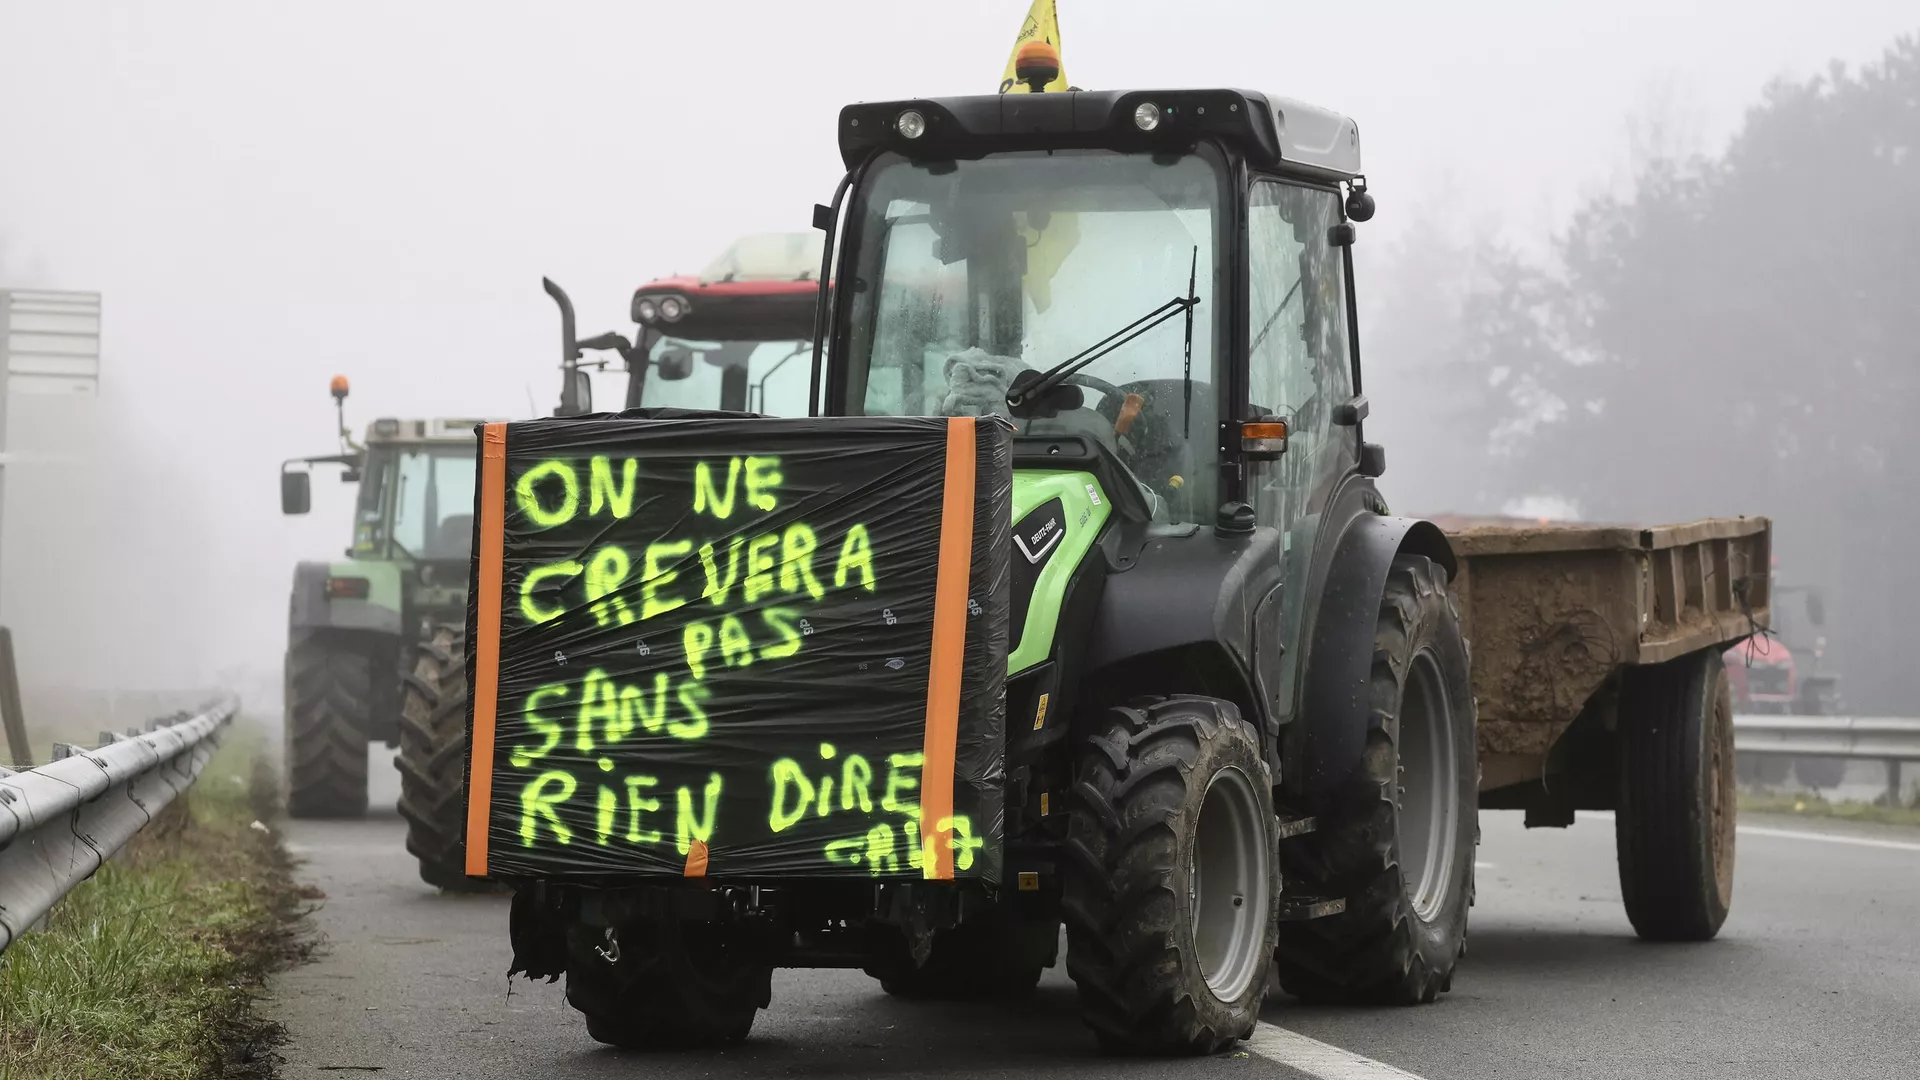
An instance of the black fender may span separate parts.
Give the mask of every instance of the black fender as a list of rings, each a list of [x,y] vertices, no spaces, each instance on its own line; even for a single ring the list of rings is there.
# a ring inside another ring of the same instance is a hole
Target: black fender
[[[1350,519],[1335,546],[1310,632],[1300,714],[1304,722],[1293,724],[1283,756],[1288,784],[1312,802],[1315,796],[1337,788],[1361,766],[1370,705],[1367,696],[1379,607],[1393,560],[1402,552],[1425,555],[1446,569],[1450,582],[1459,565],[1445,534],[1433,523],[1419,519],[1363,513]]]
[[[1109,573],[1090,628],[1085,668],[1103,700],[1123,699],[1130,691],[1166,693],[1175,687],[1164,680],[1179,679],[1178,692],[1205,693],[1235,702],[1249,722],[1271,731],[1271,708],[1256,687],[1256,612],[1273,619],[1277,607],[1263,604],[1279,583],[1281,534],[1273,528],[1256,528],[1245,534],[1222,536],[1212,529],[1195,526],[1178,534],[1168,530],[1150,536],[1129,569]]]
[[[291,631],[329,629],[391,635],[397,640],[402,632],[402,615],[399,605],[400,582],[397,568],[381,563],[341,564],[319,561],[303,561],[296,564],[289,609],[289,627]],[[328,598],[326,590],[327,579],[336,572],[369,579],[373,584],[372,595],[368,599]]]

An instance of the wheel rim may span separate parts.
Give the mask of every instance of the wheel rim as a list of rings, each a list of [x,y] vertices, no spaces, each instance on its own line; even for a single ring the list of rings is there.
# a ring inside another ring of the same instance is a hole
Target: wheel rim
[[[1194,953],[1210,991],[1222,1001],[1236,1001],[1267,968],[1266,923],[1270,908],[1272,842],[1253,783],[1241,769],[1230,767],[1219,771],[1211,778],[1200,811],[1189,867]]]
[[[1458,846],[1458,786],[1460,766],[1452,736],[1452,712],[1437,659],[1429,649],[1414,655],[1402,693],[1399,721],[1398,838],[1401,865],[1416,916],[1430,922],[1445,900]]]

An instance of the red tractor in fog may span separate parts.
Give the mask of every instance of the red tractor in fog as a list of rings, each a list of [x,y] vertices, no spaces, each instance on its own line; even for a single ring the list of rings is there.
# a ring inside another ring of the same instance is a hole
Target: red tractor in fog
[[[636,288],[629,308],[637,329],[631,342],[617,331],[576,340],[572,305],[563,291],[549,280],[545,287],[561,308],[566,382],[561,413],[593,412],[593,386],[586,369],[596,369],[613,380],[625,375],[625,386],[608,395],[610,409],[665,407],[803,416],[807,413],[813,331],[823,239],[819,232],[759,234],[742,237],[699,273],[658,279]],[[624,369],[609,370],[610,360],[584,360],[585,350],[611,351],[625,359]]]
[[[1838,674],[1820,669],[1825,655],[1824,610],[1820,593],[1812,587],[1775,585],[1773,597],[1773,633],[1749,639],[1724,652],[1737,714],[1839,715],[1843,710]],[[1844,758],[1789,758],[1778,755],[1739,754],[1737,761],[1741,780],[1770,787],[1785,783],[1789,769],[1808,788],[1836,787],[1844,775]]]

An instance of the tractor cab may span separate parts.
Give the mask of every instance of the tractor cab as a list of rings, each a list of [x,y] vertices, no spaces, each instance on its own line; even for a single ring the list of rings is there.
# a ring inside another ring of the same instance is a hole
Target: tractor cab
[[[440,563],[464,588],[464,575],[457,572],[470,555],[475,468],[472,451],[475,427],[487,421],[479,418],[379,418],[368,424],[363,441],[354,441],[343,417],[348,385],[344,376],[336,376],[331,387],[340,417],[340,453],[293,459],[282,464],[282,513],[291,515],[306,514],[311,506],[311,467],[318,465],[340,465],[342,481],[358,484],[352,541],[345,553],[350,559],[399,562],[414,565]]]
[[[1379,501],[1368,480],[1384,467],[1381,448],[1364,443],[1350,255],[1354,221],[1371,217],[1353,121],[1314,106],[1245,91],[1218,89],[1007,94],[850,105],[839,116],[839,144],[848,173],[844,213],[816,212],[824,226],[843,220],[830,312],[821,340],[822,411],[831,415],[998,415],[1016,426],[1016,514],[1023,470],[1075,465],[1097,475],[1135,549],[1156,533],[1189,550],[1259,529],[1276,531],[1287,578],[1304,584],[1331,556],[1315,548],[1337,496],[1346,515]],[[1269,699],[1280,717],[1293,713],[1300,649],[1285,648]],[[1285,642],[1297,638],[1312,596],[1300,586],[1285,590]]]
[[[420,563],[464,563],[470,554],[475,480],[474,431],[484,418],[381,419],[368,425],[350,556],[362,558],[400,559]]]
[[[822,249],[818,233],[778,233],[742,237],[698,274],[663,277],[635,289],[629,311],[638,328],[631,342],[616,332],[575,343],[569,335],[571,402],[563,401],[562,412],[591,412],[596,388],[602,409],[673,408],[804,415]],[[583,349],[610,350],[625,359],[622,366],[582,357]],[[551,282],[548,290],[562,306],[563,320],[571,327],[571,305]],[[587,380],[586,367],[598,372],[601,386],[594,388]]]

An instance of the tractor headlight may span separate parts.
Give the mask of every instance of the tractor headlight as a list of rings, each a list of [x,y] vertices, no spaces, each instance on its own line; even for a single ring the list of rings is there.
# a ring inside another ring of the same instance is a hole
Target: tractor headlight
[[[920,138],[926,131],[926,122],[924,116],[916,110],[906,110],[899,115],[896,121],[896,130],[904,137],[911,140]]]
[[[644,323],[652,323],[660,314],[658,305],[651,299],[642,299],[636,302],[634,309],[637,320]]]
[[[1134,114],[1134,122],[1139,129],[1145,132],[1151,132],[1157,128],[1161,119],[1161,108],[1153,102],[1143,102],[1136,107]]]
[[[685,301],[678,297],[670,296],[662,298],[659,302],[659,313],[662,319],[669,322],[677,321],[685,315],[689,308]]]

